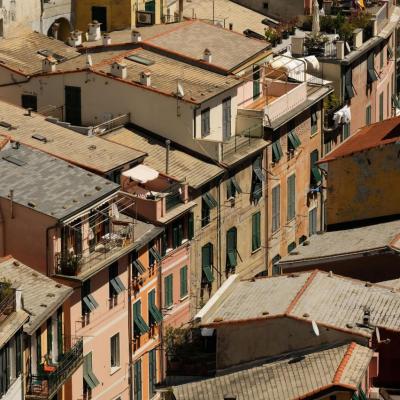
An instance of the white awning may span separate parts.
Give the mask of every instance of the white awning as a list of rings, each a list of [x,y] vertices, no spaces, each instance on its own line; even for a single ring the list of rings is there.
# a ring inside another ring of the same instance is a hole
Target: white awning
[[[152,168],[142,164],[139,165],[122,173],[123,176],[128,177],[133,180],[144,184],[145,183],[152,180],[156,179],[159,175],[158,171],[157,171]]]

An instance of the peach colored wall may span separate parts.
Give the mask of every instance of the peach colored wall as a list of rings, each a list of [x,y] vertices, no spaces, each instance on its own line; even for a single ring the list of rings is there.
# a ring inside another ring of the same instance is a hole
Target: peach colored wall
[[[188,296],[180,297],[180,271],[182,267],[187,266],[188,270],[187,276],[188,282],[188,295],[190,292],[190,252],[189,241],[187,243],[172,251],[162,260],[162,269],[163,285],[165,276],[173,275],[173,305],[167,309],[164,318],[165,325],[168,326],[179,327],[188,323],[190,319],[190,312]]]

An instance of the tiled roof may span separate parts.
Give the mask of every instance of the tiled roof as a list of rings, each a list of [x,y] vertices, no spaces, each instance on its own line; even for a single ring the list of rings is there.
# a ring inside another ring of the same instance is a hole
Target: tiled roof
[[[213,378],[173,387],[173,392],[177,400],[193,399],[198,400],[222,400],[226,394],[235,395],[237,400],[290,400],[305,398],[309,395],[328,389],[342,386],[344,390],[356,391],[364,376],[373,355],[373,350],[355,343],[348,344],[307,353],[299,354],[283,360],[267,363],[251,368]]]
[[[10,190],[14,190],[13,201],[18,204],[57,219],[61,219],[72,215],[79,210],[92,204],[117,191],[120,186],[101,177],[40,151],[32,149],[24,145],[21,145],[17,148],[8,147],[0,151],[0,197],[9,198]]]
[[[169,169],[169,175],[179,180],[185,180],[192,188],[197,188],[214,178],[224,173],[222,168],[211,162],[207,162],[188,153],[177,149],[172,145],[170,150]],[[165,172],[165,156],[166,152],[164,143],[134,128],[126,127],[114,131],[104,136],[109,141],[125,145],[146,152],[148,155],[144,161],[145,164],[160,172]]]
[[[400,305],[400,293],[386,287],[319,271],[314,271],[260,279],[252,281],[241,281],[235,280],[229,289],[229,293],[203,316],[201,320],[201,325],[215,326],[222,324],[235,323],[279,317],[283,317],[299,319],[310,323],[313,319],[317,324],[333,329],[350,332],[371,338],[373,332],[370,328],[362,326],[364,311],[369,308],[371,317],[370,321],[371,325],[400,332],[400,316],[398,312]]]
[[[400,252],[400,243],[397,239],[400,239],[400,220],[355,228],[336,231],[326,232],[311,236],[307,241],[307,245],[300,245],[290,254],[280,260],[280,264],[284,266],[288,266],[310,261],[315,262],[324,260],[343,258],[356,254],[362,254],[369,251],[373,251],[390,248],[396,251]]]
[[[358,152],[393,143],[400,142],[400,117],[395,117],[363,127],[319,161],[319,163],[332,161],[338,158],[348,156]]]
[[[269,44],[265,41],[249,38],[239,33],[230,31],[226,29],[200,21],[195,20],[180,26],[176,29],[172,30],[149,39],[146,42],[165,50],[174,53],[197,60],[202,60],[204,49],[209,49],[212,54],[212,65],[230,71],[234,69],[251,58],[259,54],[267,49]]]
[[[22,291],[23,307],[29,314],[29,320],[24,326],[24,331],[31,334],[59,308],[72,293],[73,289],[54,281],[46,276],[10,257],[4,259],[0,259],[0,280],[5,279],[11,281],[12,285]]]
[[[38,53],[38,51],[46,50],[59,56],[66,60],[81,56],[79,52],[64,43],[37,32],[29,32],[16,37],[0,41],[0,65],[15,71],[19,72],[24,75],[32,75],[42,72],[42,60],[46,57]]]
[[[184,6],[184,14],[185,18],[195,18],[207,21],[212,22],[213,18],[217,23],[221,24],[227,29],[232,22],[233,30],[242,34],[247,28],[259,34],[265,36],[265,30],[268,26],[262,23],[266,16],[234,2],[230,0],[214,0],[212,8],[209,1],[199,0],[192,0]]]
[[[123,165],[144,157],[146,153],[106,141],[100,137],[92,136],[86,136],[72,131],[56,124],[46,121],[45,117],[35,113],[28,117],[25,109],[0,100],[0,121],[5,121],[13,126],[12,130],[7,131],[7,135],[13,139],[24,144],[60,158],[87,169],[101,173],[105,173]],[[34,138],[33,135],[40,135],[48,140],[42,141]]]

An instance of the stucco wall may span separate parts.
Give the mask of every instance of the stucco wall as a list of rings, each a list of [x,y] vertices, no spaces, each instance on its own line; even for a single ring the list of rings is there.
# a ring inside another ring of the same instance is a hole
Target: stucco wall
[[[392,189],[400,186],[400,160],[396,143],[372,149],[346,157],[331,161],[328,166],[328,184],[327,217],[328,225],[398,214],[400,213],[400,191]]]
[[[304,6],[305,8],[304,0],[268,0],[264,1],[258,0],[233,0],[236,2],[247,7],[252,9],[256,11],[275,18],[284,19],[292,18],[304,14]],[[265,3],[269,5],[266,8],[264,4]]]

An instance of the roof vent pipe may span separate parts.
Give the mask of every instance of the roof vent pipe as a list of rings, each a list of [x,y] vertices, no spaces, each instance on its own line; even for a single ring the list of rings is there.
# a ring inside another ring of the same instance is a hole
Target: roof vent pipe
[[[169,165],[170,147],[171,142],[168,138],[165,142],[166,146],[166,165],[165,172],[167,176],[169,173]]]
[[[212,54],[210,50],[206,48],[203,53],[203,61],[208,62],[206,63],[211,63],[212,59]]]

